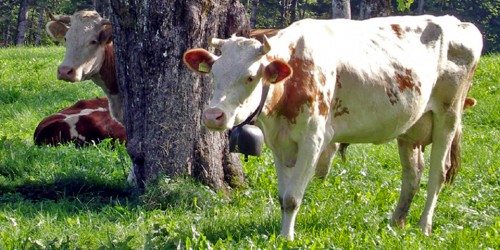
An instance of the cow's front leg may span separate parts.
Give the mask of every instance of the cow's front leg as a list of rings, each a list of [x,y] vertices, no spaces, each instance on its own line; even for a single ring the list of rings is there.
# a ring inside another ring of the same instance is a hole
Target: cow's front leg
[[[294,230],[295,220],[302,201],[303,195],[308,183],[314,174],[315,172],[315,166],[318,160],[321,151],[321,147],[324,139],[318,135],[312,135],[310,136],[304,136],[305,138],[298,144],[298,152],[295,165],[292,167],[287,167],[281,164],[276,164],[279,186],[278,190],[282,213],[281,228],[281,234],[286,238],[292,240],[294,239]]]

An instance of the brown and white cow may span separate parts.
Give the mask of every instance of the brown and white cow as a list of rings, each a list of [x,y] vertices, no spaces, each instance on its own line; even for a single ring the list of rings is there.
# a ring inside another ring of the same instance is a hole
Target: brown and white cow
[[[202,74],[210,73],[215,83],[215,90],[211,101],[203,116],[204,123],[209,129],[223,131],[241,123],[257,109],[264,89],[269,88],[262,112],[255,123],[263,130],[266,144],[273,152],[278,178],[278,190],[282,213],[281,234],[293,240],[295,219],[308,183],[315,173],[327,173],[339,143],[384,143],[397,138],[403,172],[400,198],[392,218],[392,223],[403,227],[412,200],[418,189],[424,165],[423,148],[432,142],[427,199],[419,224],[425,235],[432,232],[432,219],[438,195],[445,182],[451,180],[456,172],[460,156],[456,154],[460,140],[461,121],[464,103],[482,48],[482,36],[474,24],[464,23],[451,16],[381,17],[360,21],[340,19],[332,20],[301,20],[278,32],[275,36],[260,43],[254,39],[235,37],[225,40],[213,39],[211,44],[221,50],[220,57],[200,48],[187,51],[184,55],[184,62],[193,71]]]
[[[63,38],[66,47],[66,51],[64,61],[58,66],[57,75],[57,79],[73,82],[78,82],[89,79],[102,88],[108,98],[112,117],[123,124],[123,108],[121,95],[119,94],[115,68],[112,37],[112,26],[109,20],[102,18],[96,11],[79,11],[71,16],[57,15],[48,15],[53,19],[46,24],[46,30],[54,40],[59,41]]]
[[[108,99],[103,97],[86,100],[80,100],[73,105],[47,117],[42,120],[37,127],[34,134],[34,141],[36,145],[54,145],[70,143],[71,142],[77,145],[82,145],[92,143],[97,143],[107,138],[112,138],[116,139],[121,143],[126,142],[126,135],[124,126],[112,119],[108,108]]]

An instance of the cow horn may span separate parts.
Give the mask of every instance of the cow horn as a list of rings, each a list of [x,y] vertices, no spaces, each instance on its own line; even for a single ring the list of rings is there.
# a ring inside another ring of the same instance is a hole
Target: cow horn
[[[54,15],[50,12],[47,12],[47,14],[52,21],[57,21],[67,24],[71,23],[70,22],[70,16],[64,15]]]
[[[210,45],[216,48],[220,48],[225,42],[227,40],[216,38],[211,38],[209,44],[210,42]]]
[[[263,55],[267,54],[271,49],[271,47],[268,39],[266,35],[264,35],[262,39],[263,39],[263,46],[261,47],[261,51]]]

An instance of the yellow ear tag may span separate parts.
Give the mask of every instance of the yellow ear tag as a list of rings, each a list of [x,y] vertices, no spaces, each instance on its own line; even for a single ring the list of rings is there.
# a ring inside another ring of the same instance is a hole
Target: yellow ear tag
[[[278,73],[274,74],[273,75],[269,77],[269,82],[274,83],[276,83],[276,81],[279,75],[278,74]]]
[[[210,71],[210,67],[207,62],[203,61],[198,65],[198,71],[205,73],[209,73]]]

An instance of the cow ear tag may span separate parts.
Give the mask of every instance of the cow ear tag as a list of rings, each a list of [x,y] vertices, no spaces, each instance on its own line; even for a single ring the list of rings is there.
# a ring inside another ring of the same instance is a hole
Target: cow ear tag
[[[210,72],[210,67],[207,62],[203,61],[200,64],[199,62],[198,69],[199,72],[208,73]]]

